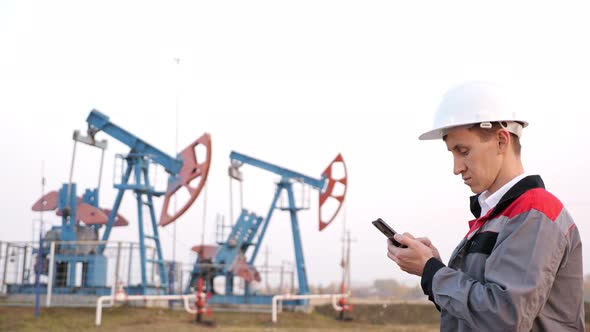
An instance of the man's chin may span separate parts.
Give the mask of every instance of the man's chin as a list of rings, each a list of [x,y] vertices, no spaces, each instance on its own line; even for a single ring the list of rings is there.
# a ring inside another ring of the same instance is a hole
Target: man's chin
[[[474,186],[469,186],[471,191],[473,192],[471,193],[477,194],[475,195],[481,194],[484,190],[478,187]]]

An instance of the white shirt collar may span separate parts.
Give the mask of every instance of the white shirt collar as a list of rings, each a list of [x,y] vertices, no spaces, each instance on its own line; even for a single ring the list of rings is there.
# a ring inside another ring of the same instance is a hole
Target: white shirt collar
[[[478,201],[481,208],[481,212],[480,217],[485,215],[497,205],[502,197],[517,183],[522,179],[528,175],[524,173],[517,176],[503,186],[491,195],[489,193],[487,190],[481,193],[478,197]]]

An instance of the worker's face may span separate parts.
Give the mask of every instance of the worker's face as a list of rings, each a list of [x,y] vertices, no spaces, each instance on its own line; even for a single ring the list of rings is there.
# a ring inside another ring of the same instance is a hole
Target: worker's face
[[[448,149],[452,153],[454,162],[453,169],[454,174],[461,176],[465,184],[469,186],[473,193],[478,194],[488,189],[493,185],[497,178],[501,168],[502,158],[498,148],[498,139],[492,138],[487,141],[483,141],[475,130],[470,130],[464,127],[458,127],[448,131],[445,141]]]

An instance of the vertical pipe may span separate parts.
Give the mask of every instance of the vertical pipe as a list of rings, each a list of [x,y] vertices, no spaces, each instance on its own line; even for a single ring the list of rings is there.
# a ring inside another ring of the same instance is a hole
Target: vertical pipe
[[[293,294],[295,293],[294,280],[294,275],[295,271],[293,269],[290,271],[291,277],[291,293]]]
[[[272,321],[274,324],[277,320],[277,296],[274,296],[272,299]]]
[[[102,317],[102,308],[103,298],[105,297],[100,297],[97,302],[96,311],[96,318],[95,322],[96,326],[100,326]]]
[[[50,245],[49,264],[47,291],[46,302],[46,307],[50,307],[51,305],[51,301],[52,289],[54,277],[54,273],[55,259],[54,261],[55,253],[55,243],[53,240]]]
[[[201,238],[201,247],[202,249],[204,245],[206,225],[207,202],[207,187],[208,189],[207,183],[205,183],[203,189],[204,198],[203,201],[203,222]]]
[[[301,238],[298,224],[297,215],[297,210],[295,206],[294,194],[291,183],[284,183],[288,194],[289,206],[289,210],[291,218],[291,222],[295,251],[296,264],[299,288],[299,295],[309,294],[309,288],[307,278]]]
[[[279,292],[281,292],[283,291],[284,283],[283,285],[284,273],[284,260],[281,264],[280,271],[280,277],[279,288]]]
[[[229,178],[229,185],[230,189],[229,196],[229,211],[230,225],[234,226],[233,225],[234,220],[233,217],[233,188],[232,184],[233,180],[231,176]]]
[[[117,253],[115,267],[115,278],[113,286],[115,287],[115,290],[118,286],[119,281],[120,261],[121,252],[122,246],[122,244],[119,240],[117,247]]]
[[[346,268],[347,272],[347,289],[350,290],[350,282],[351,284],[350,275],[351,268],[350,261],[350,252],[351,240],[350,231],[348,231],[347,234],[348,235],[347,248]]]
[[[102,149],[101,156],[99,172],[98,182],[97,186],[97,190],[100,191],[100,189],[102,177],[103,170],[104,160],[105,149]],[[98,207],[98,200],[96,203]]]
[[[35,317],[38,318],[40,313],[40,291],[41,293],[40,286],[41,263],[43,253],[43,249],[42,236],[40,232],[39,237],[39,244],[37,256],[37,261],[35,271]]]
[[[184,275],[182,267],[182,264],[180,264],[180,277],[179,279],[180,291],[182,291],[182,286],[184,283]]]
[[[16,250],[13,249],[14,258],[16,265],[15,270],[14,268],[15,274],[15,282],[18,282],[19,278],[19,276],[21,261],[20,259],[21,255],[20,253],[21,249],[20,247],[16,246]]]
[[[131,283],[131,275],[132,267],[133,249],[133,243],[130,242],[129,245],[129,253],[128,268],[128,272],[127,285],[130,285]]]
[[[25,282],[25,272],[27,264],[28,245],[25,244],[23,251],[24,251],[24,257],[22,267],[21,284],[24,284]],[[41,236],[41,232],[40,235],[38,236]]]
[[[175,261],[172,261],[167,272],[168,274],[168,294],[173,294],[175,293],[174,284],[176,278],[175,273],[175,268],[176,264]],[[173,308],[173,303],[171,300],[169,303],[169,309],[172,310]]]
[[[0,264],[1,264],[3,257],[2,254],[1,255],[3,245],[3,241],[0,240]],[[4,278],[0,278],[0,293],[3,293]],[[7,258],[5,257],[4,257],[5,260]]]
[[[68,203],[67,208],[71,208],[71,204],[74,202],[70,202],[69,199],[72,188],[71,189],[73,179],[73,175],[75,162],[76,152],[77,141],[74,138],[74,145],[73,149],[71,165],[69,178],[67,196],[66,196],[68,199]]]
[[[156,265],[160,265],[159,264],[155,264],[156,260],[156,251],[153,247],[151,251],[152,253],[152,259],[151,257],[152,264],[152,268],[150,274],[150,283],[155,284],[154,279],[155,274],[156,276]]]
[[[4,258],[5,258],[4,265],[2,282],[2,286],[0,289],[1,291],[2,289],[6,283],[7,272],[9,257],[8,259],[10,243],[6,243]]]
[[[4,293],[4,280],[5,276],[4,272],[6,271],[3,271],[3,275],[1,279],[0,277],[0,293]],[[1,251],[2,251],[3,243],[4,242],[0,241],[0,263],[2,262],[2,258],[4,257],[4,260],[7,260],[7,257],[5,256],[2,256]]]
[[[243,186],[242,181],[239,182],[240,192],[240,210],[243,210]]]
[[[145,294],[147,284],[146,265],[146,250],[144,240],[143,218],[142,195],[140,190],[136,189],[135,191],[137,205],[138,219],[139,244],[141,272],[141,282],[142,294]],[[141,165],[138,164],[142,161],[138,159],[133,160],[134,164],[135,172],[135,183],[138,188],[141,184]]]
[[[41,197],[44,197],[45,195],[45,188],[46,180],[44,174],[44,161],[42,161],[42,168],[41,191]],[[40,232],[44,231],[43,230],[43,210],[45,209],[41,209],[40,214]]]

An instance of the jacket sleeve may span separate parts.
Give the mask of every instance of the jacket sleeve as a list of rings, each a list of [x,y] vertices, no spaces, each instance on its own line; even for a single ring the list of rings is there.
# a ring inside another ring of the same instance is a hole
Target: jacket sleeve
[[[540,212],[534,209],[510,219],[502,218],[491,222],[506,222],[498,236],[495,247],[485,262],[485,270],[483,281],[477,281],[465,273],[445,266],[441,263],[429,261],[425,267],[422,282],[423,290],[434,300],[435,304],[452,316],[463,321],[473,329],[491,331],[530,331],[534,320],[546,301],[567,246],[567,240],[557,224]]]

